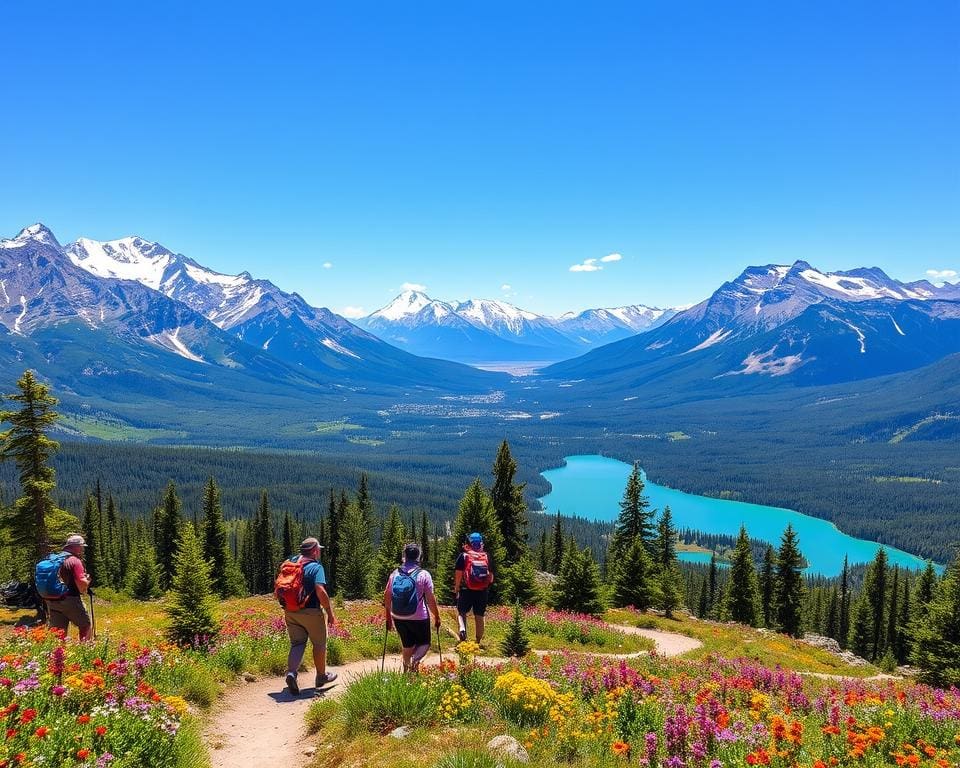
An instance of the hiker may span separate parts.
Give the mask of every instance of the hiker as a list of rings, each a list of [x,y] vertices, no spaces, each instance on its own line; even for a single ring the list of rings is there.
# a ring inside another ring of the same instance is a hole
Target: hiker
[[[36,565],[35,581],[38,592],[46,604],[48,623],[51,628],[62,630],[66,637],[71,623],[78,627],[80,642],[92,639],[91,620],[83,602],[83,596],[90,590],[90,578],[83,561],[84,551],[87,546],[81,534],[71,534],[66,540],[60,553],[50,554]]]
[[[483,537],[479,532],[472,532],[468,538],[468,543],[464,544],[463,551],[459,554],[455,564],[453,593],[458,615],[459,637],[461,641],[466,640],[467,615],[472,609],[475,619],[476,641],[480,645],[484,632],[484,617],[488,599],[489,587],[494,581],[494,575],[490,568],[489,558],[483,547]]]
[[[321,546],[317,538],[309,537],[301,543],[299,555],[292,556],[282,564],[275,584],[275,594],[284,608],[284,617],[291,644],[287,665],[285,681],[287,688],[292,695],[299,695],[298,671],[305,652],[308,637],[311,643],[315,669],[315,687],[319,689],[334,682],[338,676],[326,670],[326,651],[327,627],[336,627],[336,620],[325,585],[326,581],[324,568],[320,562]]]
[[[420,566],[421,550],[418,544],[411,542],[403,547],[403,564],[393,571],[388,578],[383,599],[387,632],[395,625],[401,641],[402,651],[403,671],[417,673],[421,661],[429,651],[431,643],[431,632],[428,611],[433,615],[435,629],[439,632],[441,624],[439,610],[435,597],[432,575]]]

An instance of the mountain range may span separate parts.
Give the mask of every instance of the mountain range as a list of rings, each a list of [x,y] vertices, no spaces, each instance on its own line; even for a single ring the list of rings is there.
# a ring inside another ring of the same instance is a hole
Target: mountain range
[[[390,343],[416,354],[481,365],[502,362],[548,363],[575,357],[591,349],[656,327],[677,313],[677,309],[662,309],[636,305],[613,308],[592,309],[551,318],[523,310],[503,301],[473,299],[462,302],[446,302],[433,299],[421,291],[409,290],[403,292],[385,307],[356,321],[358,325]]]

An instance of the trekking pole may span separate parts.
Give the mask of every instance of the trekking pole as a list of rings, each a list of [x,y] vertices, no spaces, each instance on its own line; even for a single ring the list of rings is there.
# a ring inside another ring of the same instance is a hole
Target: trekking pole
[[[387,640],[389,629],[386,621],[385,624],[384,641],[383,648],[383,652],[381,662],[381,674],[383,674],[385,670],[385,658],[387,646]]]
[[[92,629],[92,634],[93,640],[97,640],[97,634],[93,598],[93,592],[88,590],[88,595],[90,610]]]

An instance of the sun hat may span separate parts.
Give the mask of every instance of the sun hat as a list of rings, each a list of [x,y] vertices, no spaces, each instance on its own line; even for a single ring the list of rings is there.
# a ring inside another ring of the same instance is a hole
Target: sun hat
[[[82,535],[78,534],[72,534],[68,536],[64,544],[64,547],[76,546],[87,547],[87,545]]]
[[[323,549],[324,547],[320,543],[318,539],[314,537],[308,537],[301,542],[300,549],[302,553],[310,552],[317,548]]]

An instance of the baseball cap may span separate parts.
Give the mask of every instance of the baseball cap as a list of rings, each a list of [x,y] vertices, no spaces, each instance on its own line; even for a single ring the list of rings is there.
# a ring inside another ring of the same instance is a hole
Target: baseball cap
[[[468,539],[471,544],[479,544],[483,542],[483,536],[478,532],[474,532],[469,535]]]
[[[302,541],[300,548],[301,552],[307,552],[311,551],[316,548],[324,548],[320,543],[318,539],[314,537],[308,537]]]
[[[82,535],[76,534],[71,534],[66,540],[64,544],[65,547],[74,546],[79,546],[86,547],[87,545]]]

